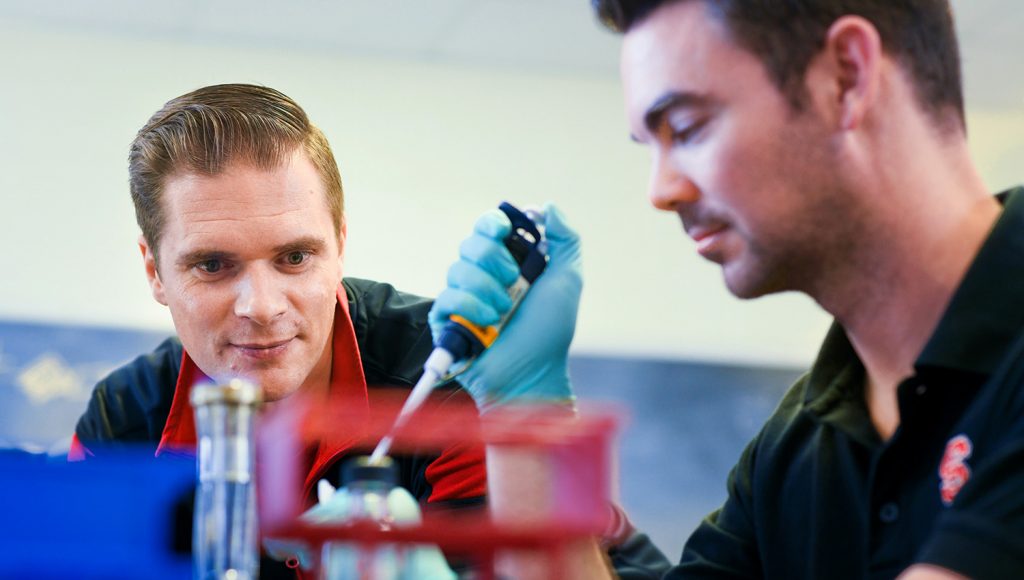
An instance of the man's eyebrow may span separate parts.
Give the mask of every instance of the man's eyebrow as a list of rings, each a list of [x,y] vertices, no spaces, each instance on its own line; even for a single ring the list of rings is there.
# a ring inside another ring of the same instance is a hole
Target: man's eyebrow
[[[297,251],[318,252],[323,251],[327,246],[326,241],[322,238],[314,236],[305,236],[278,246],[273,249],[274,254],[283,254]]]
[[[221,251],[206,249],[198,249],[179,256],[175,262],[180,267],[190,267],[198,263],[213,260],[220,260],[222,261],[229,260],[235,255],[230,253]]]
[[[705,95],[689,92],[670,91],[664,94],[654,101],[644,114],[644,123],[649,133],[656,133],[663,122],[665,115],[672,109],[679,107],[694,107],[707,105],[711,99]],[[638,141],[636,135],[630,135],[633,140]]]

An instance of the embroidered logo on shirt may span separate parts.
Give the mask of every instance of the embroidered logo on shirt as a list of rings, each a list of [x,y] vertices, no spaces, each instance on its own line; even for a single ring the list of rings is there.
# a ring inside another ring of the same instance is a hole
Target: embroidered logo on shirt
[[[972,443],[966,435],[960,434],[949,440],[938,470],[940,481],[940,494],[943,504],[947,506],[951,505],[955,497],[970,477],[971,471],[965,460],[971,456],[973,449]]]

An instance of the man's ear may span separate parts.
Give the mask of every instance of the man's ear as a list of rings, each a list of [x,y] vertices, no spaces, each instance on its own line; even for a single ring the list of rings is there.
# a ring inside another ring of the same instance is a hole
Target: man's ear
[[[850,130],[860,126],[877,99],[883,70],[883,51],[879,33],[871,22],[859,16],[847,15],[836,20],[828,30],[822,50],[811,63],[807,76],[812,97],[823,99],[817,103],[830,111],[841,129]]]
[[[338,261],[339,272],[343,272],[345,247],[347,236],[347,222],[344,215],[343,215],[339,224],[338,243],[339,250]]]
[[[143,257],[145,271],[154,299],[162,305],[167,306],[165,291],[158,269],[155,255],[144,235],[140,235],[138,239],[138,245]]]

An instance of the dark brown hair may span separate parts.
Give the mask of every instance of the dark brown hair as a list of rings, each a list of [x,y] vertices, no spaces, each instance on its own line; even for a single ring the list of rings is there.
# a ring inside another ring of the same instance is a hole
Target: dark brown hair
[[[878,31],[885,52],[895,58],[907,72],[923,110],[928,111],[940,128],[964,130],[965,125],[959,51],[950,3],[944,0],[701,0],[725,25],[736,42],[761,60],[773,81],[797,111],[803,108],[805,94],[803,80],[810,61],[822,49],[828,28],[843,15],[858,15],[871,22]],[[682,0],[591,0],[597,15],[606,26],[616,32],[626,32],[661,6]]]

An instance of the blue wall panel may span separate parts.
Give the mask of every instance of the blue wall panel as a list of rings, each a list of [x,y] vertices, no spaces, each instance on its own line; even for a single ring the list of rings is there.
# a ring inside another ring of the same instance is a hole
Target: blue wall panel
[[[0,448],[20,447],[38,451],[43,451],[64,445],[73,433],[76,421],[85,409],[94,383],[114,368],[155,347],[166,336],[158,333],[123,329],[0,321]]]
[[[801,374],[799,369],[761,368],[688,362],[614,358],[574,357],[570,364],[571,374],[580,400],[601,400],[621,405],[629,415],[620,437],[621,500],[634,523],[648,534],[673,562],[677,561],[685,540],[705,515],[719,506],[726,496],[725,479],[743,449],[775,407],[786,389]]]

